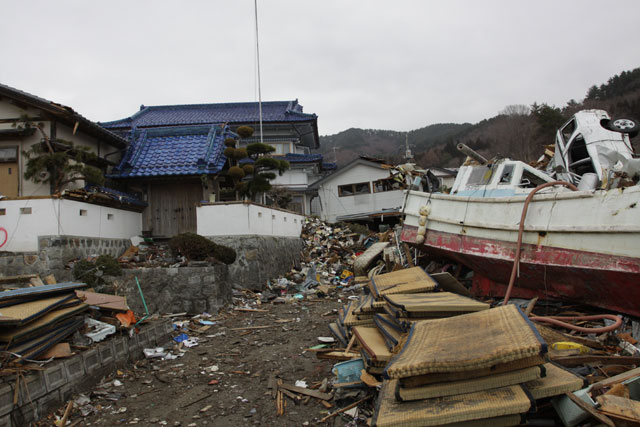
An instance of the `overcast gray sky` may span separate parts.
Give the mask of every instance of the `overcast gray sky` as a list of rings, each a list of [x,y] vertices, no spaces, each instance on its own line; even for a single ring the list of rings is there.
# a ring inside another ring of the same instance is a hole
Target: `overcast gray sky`
[[[353,127],[407,131],[440,122],[474,123],[497,114],[505,105],[544,102],[561,106],[571,99],[582,100],[589,86],[604,83],[611,76],[640,66],[640,0],[537,0],[395,1],[363,0],[258,0],[262,101],[299,99],[306,112],[318,114],[320,134],[328,135]],[[109,121],[134,115],[141,104],[154,105],[257,101],[254,0],[164,1],[6,1],[2,2],[0,82],[71,107],[93,121]]]

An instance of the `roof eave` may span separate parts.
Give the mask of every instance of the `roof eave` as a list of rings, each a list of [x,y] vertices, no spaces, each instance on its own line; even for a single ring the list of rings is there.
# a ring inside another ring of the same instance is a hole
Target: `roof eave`
[[[5,85],[0,84],[0,94],[39,109],[47,113],[57,120],[67,124],[72,128],[78,123],[79,128],[86,133],[103,138],[108,143],[116,148],[122,149],[127,147],[127,143],[124,139],[75,112],[71,107],[64,106],[10,87]]]

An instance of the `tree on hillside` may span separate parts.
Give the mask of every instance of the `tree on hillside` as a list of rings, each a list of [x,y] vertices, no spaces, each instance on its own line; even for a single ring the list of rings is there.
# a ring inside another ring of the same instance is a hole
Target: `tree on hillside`
[[[532,112],[529,106],[521,104],[512,104],[514,105],[509,105],[499,112],[500,115],[511,116],[527,116]]]
[[[557,129],[564,124],[567,119],[563,114],[560,108],[543,103],[539,104],[535,103],[531,105],[532,114],[536,121],[538,126],[538,136],[549,140],[549,141],[553,142]]]

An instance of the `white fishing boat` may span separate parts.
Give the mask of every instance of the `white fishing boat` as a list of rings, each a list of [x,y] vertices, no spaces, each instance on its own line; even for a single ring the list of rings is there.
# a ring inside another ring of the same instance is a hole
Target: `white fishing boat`
[[[636,158],[628,136],[637,133],[639,126],[635,121],[627,119],[611,120],[606,112],[599,110],[580,111],[558,131],[553,156],[546,170],[540,170],[520,161],[505,159],[486,160],[468,148],[464,151],[474,157],[461,167],[450,194],[407,191],[404,209],[406,216],[402,232],[402,240],[434,256],[461,263],[474,271],[473,292],[479,295],[504,296],[511,277],[515,259],[519,259],[512,295],[527,298],[538,296],[572,300],[640,317],[640,188],[637,184],[640,161]]]

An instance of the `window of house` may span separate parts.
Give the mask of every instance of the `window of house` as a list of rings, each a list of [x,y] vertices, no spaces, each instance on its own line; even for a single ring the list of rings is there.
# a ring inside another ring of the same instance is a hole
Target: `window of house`
[[[107,220],[113,220],[114,218],[114,214],[107,214]]]
[[[338,192],[340,197],[350,196],[362,194],[367,194],[371,193],[371,190],[369,182],[349,184],[338,186]]]
[[[0,147],[0,163],[12,162],[16,162],[18,157],[18,147],[16,146],[13,146],[9,147]]]
[[[276,150],[271,154],[280,155],[285,155],[290,152],[290,145],[287,141],[287,143],[270,143],[269,145],[273,146]]]
[[[389,191],[400,190],[403,188],[402,184],[392,178],[381,179],[373,182],[373,188],[375,193]]]
[[[24,208],[20,208],[20,213],[23,214],[32,214],[32,208],[30,207],[22,207]]]
[[[2,216],[6,215],[6,209],[4,208],[0,208],[0,216]]]
[[[80,209],[79,211],[79,215],[82,216],[87,216],[88,214],[87,210],[83,209]]]

